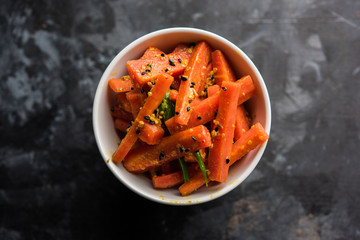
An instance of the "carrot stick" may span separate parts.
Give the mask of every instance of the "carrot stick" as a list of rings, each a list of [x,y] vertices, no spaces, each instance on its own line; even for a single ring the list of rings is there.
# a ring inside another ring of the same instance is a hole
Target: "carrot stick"
[[[134,91],[126,93],[126,98],[130,105],[131,111],[134,117],[135,119],[140,109],[143,105],[145,101],[145,95],[139,92],[135,92]]]
[[[204,74],[199,85],[199,88],[197,90],[198,95],[202,96],[206,96],[206,92],[205,94],[204,90],[207,85],[207,81],[210,73],[213,69],[212,63],[209,63],[204,72]]]
[[[183,175],[181,171],[177,171],[175,172],[160,176],[154,176],[152,179],[152,181],[154,188],[161,189],[169,188],[180,184],[184,182],[184,180]]]
[[[251,76],[247,75],[238,80],[237,83],[239,83],[241,87],[241,90],[240,95],[238,100],[238,104],[241,104],[251,98],[255,92],[255,86],[252,80]]]
[[[175,119],[176,123],[182,125],[186,125],[190,117],[191,109],[189,102],[190,99],[193,99],[200,82],[203,75],[204,69],[207,66],[210,59],[210,46],[206,42],[202,41],[197,44],[189,60],[188,66],[187,66],[183,75],[181,78],[182,80],[180,85],[179,92],[175,108]]]
[[[114,120],[116,121],[115,122],[114,124],[116,129],[120,130],[122,132],[126,132],[126,131],[130,124],[129,122],[118,118]]]
[[[131,60],[126,63],[126,66],[130,76],[134,81],[136,83],[142,86],[148,82],[153,80],[157,78],[160,74],[165,73],[164,71],[168,63],[168,58],[166,54],[157,48],[153,47],[149,47],[141,58],[137,60]]]
[[[145,104],[139,112],[132,126],[129,131],[121,142],[118,148],[114,154],[112,160],[115,162],[121,162],[129,152],[131,148],[135,143],[138,138],[138,133],[140,133],[138,127],[139,121],[143,121],[144,117],[152,114],[162,101],[171,84],[173,80],[173,77],[166,75],[159,75],[158,79],[154,87],[148,93],[149,97],[145,100]]]
[[[179,188],[179,190],[182,196],[186,196],[190,194],[202,186],[206,183],[206,181],[202,172],[200,170],[192,177],[191,177],[189,181],[185,183],[182,184]]]
[[[184,156],[186,152],[193,152],[202,148],[208,147],[211,143],[210,135],[208,130],[205,126],[201,125],[194,128],[190,129],[180,132],[168,137],[164,137],[158,145],[150,146],[146,146],[139,149],[132,149],[126,157],[124,162],[124,166],[128,171],[136,173],[140,173],[159,166],[166,163]]]
[[[189,50],[189,46],[186,44],[179,44],[171,53],[167,55],[169,60],[169,63],[174,62],[168,66],[168,70],[169,69],[167,73],[168,73],[174,77],[174,78],[182,74],[188,64],[191,53]]]
[[[231,153],[230,158],[230,164],[228,165],[231,165],[250,151],[254,149],[259,145],[265,142],[269,137],[267,133],[260,123],[257,123],[251,127],[248,131],[243,134],[243,136],[233,144]]]
[[[144,125],[141,129],[139,134],[139,138],[144,142],[150,145],[152,145],[159,144],[165,132],[163,128],[160,125],[156,124],[152,125],[148,123],[144,123]]]
[[[216,126],[214,130],[212,130],[213,143],[213,147],[209,151],[208,167],[210,172],[209,176],[210,180],[215,181],[222,182],[226,181],[228,171],[229,163],[229,158],[231,151],[231,147],[233,142],[235,122],[235,114],[237,107],[237,100],[239,96],[240,85],[234,82],[228,81],[223,81],[222,85],[222,89],[220,93],[219,106],[217,115],[214,123]]]
[[[171,75],[175,77],[183,73],[187,65],[190,55],[187,45],[179,44],[172,53],[168,55],[163,52],[155,47],[149,47],[141,58],[137,60],[129,60],[126,64],[129,74],[133,80],[141,86],[145,85],[146,83],[155,79],[161,74],[167,74]]]
[[[210,85],[207,89],[208,95],[208,97],[214,96],[213,95],[220,91],[220,86],[216,84],[211,86]]]
[[[134,89],[134,85],[130,77],[129,76],[125,76],[125,77],[118,79],[110,79],[108,82],[108,84],[110,87],[114,92],[126,92],[130,91]]]
[[[200,125],[204,124],[212,120],[219,105],[219,99],[220,93],[217,94],[211,97],[205,99],[193,107],[193,111],[192,111],[188,122],[187,125],[178,125],[175,121],[175,117],[171,118],[164,123],[167,127],[170,133],[173,134],[180,131]]]
[[[215,50],[217,51],[212,52],[212,57],[213,67],[215,74],[215,80],[218,85],[221,86],[223,81],[232,81],[234,82],[236,80],[235,75],[230,66],[224,55],[220,50]]]
[[[241,138],[242,135],[248,130],[249,130],[249,123],[246,110],[245,109],[242,103],[239,105],[238,105],[236,113],[235,128],[234,137],[235,141],[236,141]]]

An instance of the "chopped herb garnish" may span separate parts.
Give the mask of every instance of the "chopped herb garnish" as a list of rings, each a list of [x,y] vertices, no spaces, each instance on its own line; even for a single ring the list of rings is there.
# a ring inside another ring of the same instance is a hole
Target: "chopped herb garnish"
[[[144,116],[145,121],[146,120],[150,120],[150,116]]]
[[[163,53],[161,53],[161,57],[164,57],[166,55]]]
[[[181,77],[180,77],[182,81],[187,81],[188,78],[187,77],[182,75]]]
[[[165,72],[168,72],[170,70],[167,68],[166,67]]]
[[[141,75],[145,75],[147,73],[145,71],[141,73]]]
[[[140,130],[136,130],[136,134],[139,134],[140,132]]]
[[[204,176],[206,184],[207,187],[208,185],[207,173],[206,170],[205,165],[203,161],[202,157],[199,151],[195,151],[197,152],[194,152],[194,156],[195,156],[201,170]]]
[[[197,116],[197,119],[200,120],[203,118],[201,116]]]
[[[189,113],[190,110],[190,107],[189,105],[186,109]]]
[[[179,158],[179,162],[182,170],[184,181],[185,182],[189,181],[189,177],[188,168],[186,163],[184,159],[184,157],[180,157],[182,158]]]
[[[182,63],[182,61],[179,57],[178,62],[181,63]]]
[[[226,164],[229,164],[230,161],[228,157],[226,159]]]
[[[222,87],[222,88],[225,92],[227,89],[226,87]]]
[[[193,137],[191,137],[193,141],[197,141],[197,139],[196,138],[192,136]]]
[[[176,115],[179,115],[179,112],[175,112]]]

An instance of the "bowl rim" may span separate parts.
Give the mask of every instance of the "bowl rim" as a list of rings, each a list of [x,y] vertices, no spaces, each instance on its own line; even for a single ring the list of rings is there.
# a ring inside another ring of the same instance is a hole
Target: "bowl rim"
[[[159,35],[168,34],[179,32],[190,33],[194,33],[200,35],[205,35],[223,43],[238,52],[250,67],[257,78],[263,94],[265,105],[265,112],[266,116],[264,129],[270,136],[271,122],[271,107],[270,100],[266,85],[258,69],[249,57],[236,45],[218,34],[203,29],[188,27],[173,27],[158,30],[151,32],[140,37],[130,43],[117,54],[111,61],[102,75],[96,89],[92,111],[93,129],[97,146],[105,163],[111,171],[124,185],[137,194],[152,201],[168,205],[179,206],[188,206],[207,202],[218,198],[230,192],[243,182],[253,171],[259,162],[264,152],[268,142],[268,140],[262,144],[257,153],[252,160],[250,165],[238,179],[236,183],[229,185],[227,185],[220,190],[216,192],[216,195],[210,197],[205,195],[194,200],[190,201],[187,198],[182,201],[165,201],[160,198],[149,195],[139,189],[122,178],[114,168],[119,166],[116,165],[108,164],[104,149],[100,141],[100,135],[96,117],[98,116],[98,112],[100,101],[100,87],[110,74],[119,59],[134,47],[141,43]]]

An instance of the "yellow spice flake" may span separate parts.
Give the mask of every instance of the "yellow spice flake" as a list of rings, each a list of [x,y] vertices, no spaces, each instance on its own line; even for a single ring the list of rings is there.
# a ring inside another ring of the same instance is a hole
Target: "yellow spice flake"
[[[144,126],[144,122],[143,121],[139,121],[138,128],[143,128]]]

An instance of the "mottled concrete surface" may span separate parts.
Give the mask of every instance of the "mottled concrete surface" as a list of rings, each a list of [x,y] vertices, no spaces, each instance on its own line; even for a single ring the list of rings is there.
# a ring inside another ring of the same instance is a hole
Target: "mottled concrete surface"
[[[107,1],[97,0],[29,1],[1,0],[0,6],[0,239],[100,239],[140,237],[152,239],[360,239],[360,5],[360,1],[312,0],[182,1]],[[266,82],[272,103],[273,117],[271,139],[261,162],[251,176],[236,189],[224,197],[202,205],[181,208],[156,204],[137,196],[120,183],[110,172],[98,153],[93,134],[91,117],[94,92],[102,73],[115,54],[136,38],[151,31],[172,26],[188,26],[206,29],[224,36],[240,47],[254,60]]]

